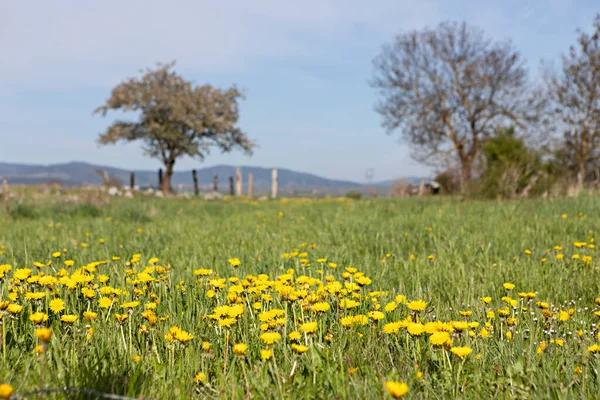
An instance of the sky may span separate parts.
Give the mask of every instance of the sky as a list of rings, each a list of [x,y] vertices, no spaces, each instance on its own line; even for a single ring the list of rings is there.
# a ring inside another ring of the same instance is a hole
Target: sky
[[[381,50],[381,46],[400,33],[435,26],[443,20],[465,21],[484,30],[494,40],[511,40],[527,61],[532,79],[538,78],[540,60],[556,61],[576,40],[578,27],[589,31],[600,4],[597,0],[279,0],[170,0],[110,0],[98,1],[70,0],[0,1],[0,162],[42,164],[81,161],[130,169],[156,169],[161,162],[145,157],[138,143],[100,147],[95,139],[112,121],[111,114],[104,118],[91,112],[108,98],[112,87],[146,68],[176,60],[175,70],[192,82],[225,88],[235,84],[244,89],[247,98],[241,104],[240,126],[259,146],[251,158],[240,152],[223,154],[215,150],[202,162],[189,159],[178,160],[175,169],[188,169],[221,164],[287,168],[331,178],[365,182],[367,169],[373,169],[375,182],[405,176],[428,176],[434,171],[412,160],[399,132],[389,136],[381,126],[381,118],[374,110],[376,95],[368,83],[372,75],[372,60]]]

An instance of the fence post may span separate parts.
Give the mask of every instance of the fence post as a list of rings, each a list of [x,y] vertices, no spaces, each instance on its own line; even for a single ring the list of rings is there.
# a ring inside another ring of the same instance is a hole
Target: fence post
[[[248,176],[248,195],[249,199],[252,199],[253,197],[253,177],[254,179],[253,173],[249,173]]]
[[[213,190],[214,192],[218,192],[218,175],[215,173],[213,176]]]
[[[230,183],[230,195],[233,196],[234,194],[234,177],[232,176],[231,175],[229,179]]]
[[[135,185],[135,174],[136,173],[132,172],[130,174],[130,188],[133,192]]]
[[[194,192],[195,196],[197,196],[199,195],[199,191],[197,173],[196,169],[195,169],[192,170],[192,175],[194,187]]]
[[[7,183],[8,178],[7,176],[3,176],[3,181],[2,190],[1,192],[2,196],[0,196],[3,200],[6,206],[7,204],[8,206],[8,198],[9,200],[8,191],[8,181]]]
[[[236,168],[236,196],[238,196],[238,197],[242,195],[242,175],[241,168]]]
[[[424,188],[425,190],[424,182],[424,178],[420,178],[420,181],[418,193],[419,196],[423,196],[424,194]]]
[[[277,169],[273,169],[272,172],[271,192],[271,196],[273,199],[277,198],[278,183],[277,180]]]
[[[162,168],[159,168],[158,175],[158,190],[162,190],[163,188],[163,172]]]

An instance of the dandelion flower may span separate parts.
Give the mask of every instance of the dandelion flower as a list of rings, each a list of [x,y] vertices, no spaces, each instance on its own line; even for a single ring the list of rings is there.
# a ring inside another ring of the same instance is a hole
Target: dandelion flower
[[[37,312],[32,314],[31,314],[29,318],[34,324],[38,324],[38,325],[48,320],[48,315],[42,312]]]
[[[317,330],[318,326],[318,323],[316,322],[308,322],[301,325],[300,328],[303,332],[309,334],[309,333],[313,333]]]
[[[213,272],[213,270],[209,269],[198,269],[193,271],[196,276],[207,276],[212,274]]]
[[[431,335],[430,334],[429,340],[433,345],[438,346],[442,346],[449,342],[451,342],[450,335],[448,332],[436,332]]]
[[[21,312],[23,308],[24,307],[18,304],[12,303],[13,304],[9,304],[7,308],[7,311],[12,314],[17,314]]]
[[[234,353],[238,355],[244,355],[247,350],[248,346],[246,344],[242,343],[239,343],[235,345],[234,344],[233,349]]]
[[[38,328],[35,332],[35,336],[41,341],[46,343],[50,341],[53,332],[52,329],[48,328]]]
[[[416,336],[421,335],[424,331],[425,333],[425,326],[419,323],[411,323],[407,325],[407,330],[411,335]]]
[[[406,303],[406,305],[410,310],[415,311],[422,311],[426,308],[427,304],[428,303],[422,300],[415,300],[417,301],[413,301]]]
[[[207,378],[206,374],[202,372],[198,372],[194,377],[194,382],[198,384],[202,383],[206,383],[207,379]]]
[[[14,390],[14,389],[11,385],[4,383],[0,385],[0,399],[7,400],[11,397]]]
[[[115,318],[117,319],[119,323],[122,323],[128,319],[129,315],[130,314],[124,313],[126,314],[117,314],[119,313],[115,314]]]
[[[394,398],[399,398],[403,396],[409,392],[409,388],[407,384],[402,382],[387,381],[385,386],[388,393]]]
[[[266,332],[262,334],[261,333],[260,338],[264,343],[269,345],[274,343],[280,340],[281,339],[281,335],[279,333],[275,332]]]
[[[107,297],[101,297],[98,301],[98,306],[105,309],[110,307],[113,303],[113,302],[114,301]]]
[[[194,338],[194,336],[184,330],[178,329],[174,334],[173,336],[175,340],[179,341],[181,343],[186,343]]]
[[[72,324],[78,320],[79,316],[75,315],[70,315],[69,314],[61,316],[61,321]]]
[[[49,304],[50,309],[53,313],[57,314],[61,312],[65,309],[63,300],[58,298],[54,298],[56,299],[51,300]]]
[[[320,302],[313,304],[312,308],[311,308],[313,312],[325,312],[329,310],[330,308],[330,304],[326,302]]]
[[[451,352],[462,359],[463,359],[467,356],[472,353],[472,349],[469,347],[453,347],[450,349],[450,353]]]
[[[295,352],[300,354],[305,353],[308,349],[308,347],[303,345],[296,344],[292,344],[291,347]]]
[[[268,349],[264,349],[262,350],[261,351],[261,359],[263,360],[267,360],[271,358],[272,356],[272,351]]]
[[[140,302],[138,301],[132,301],[130,302],[125,302],[121,304],[121,308],[128,309],[132,309],[140,305]]]
[[[99,315],[95,312],[89,311],[85,311],[83,314],[85,319],[88,321],[93,321],[97,319],[97,315]]]

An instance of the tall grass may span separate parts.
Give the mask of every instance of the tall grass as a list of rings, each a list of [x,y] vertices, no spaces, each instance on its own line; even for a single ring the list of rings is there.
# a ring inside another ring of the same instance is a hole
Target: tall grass
[[[9,302],[24,305],[19,315],[2,311],[4,346],[0,351],[0,381],[14,385],[16,394],[51,388],[79,388],[134,397],[165,398],[383,398],[386,381],[407,381],[412,398],[533,398],[594,398],[598,390],[598,357],[586,349],[597,341],[595,298],[600,295],[596,249],[591,246],[599,221],[600,198],[586,197],[575,200],[491,202],[444,199],[419,199],[310,202],[232,202],[206,203],[198,200],[124,199],[107,206],[39,206],[22,204],[0,212],[0,263],[13,266],[0,281],[0,302],[16,289],[20,297]],[[267,273],[273,281],[293,268],[295,277],[304,275],[324,282],[327,274],[342,282],[349,282],[341,275],[348,267],[357,269],[373,281],[361,289],[360,306],[354,310],[339,309],[343,295],[322,295],[332,308],[321,317],[275,295],[272,301],[260,300],[262,309],[281,308],[288,318],[280,341],[272,346],[274,359],[261,361],[260,322],[250,296],[244,297],[245,312],[230,330],[216,326],[208,316],[218,304],[227,304],[227,289],[209,299],[210,284],[193,273],[199,269],[213,269],[214,276],[243,278]],[[453,332],[453,345],[471,347],[474,352],[463,360],[429,343],[427,334],[412,337],[404,328],[396,335],[383,334],[382,325],[418,314],[420,322],[469,320],[480,325],[469,329],[475,336]],[[57,275],[67,259],[76,261],[69,273],[92,262],[107,260],[107,265],[99,265],[90,286],[97,294],[89,301],[80,289],[68,290],[59,284],[47,289],[25,281],[16,286],[12,275],[17,268],[31,268],[38,275],[34,262],[53,263],[38,270],[47,275]],[[426,311],[414,313],[401,303],[381,321],[348,328],[342,326],[341,317],[374,311],[373,291],[389,292],[375,295],[381,310],[400,293],[410,300],[422,299],[428,303]],[[35,311],[47,312],[54,335],[44,355],[32,353],[38,342],[28,315]],[[132,282],[154,256],[167,270],[165,279],[147,286]],[[301,342],[309,348],[305,354],[296,354],[287,335],[304,321],[319,321],[318,333],[302,335]],[[105,285],[127,290],[109,311],[98,308],[99,289]],[[80,315],[75,325],[64,324],[47,306],[51,298],[65,299],[65,313]],[[194,335],[194,339],[181,346],[165,341],[165,335],[174,325]],[[146,303],[156,301],[159,320],[152,328],[140,314]],[[507,304],[503,296],[518,300],[518,306],[508,308],[517,321],[512,327],[497,312]],[[141,303],[121,325],[113,314],[126,312],[118,304],[139,299]],[[535,301],[547,301],[555,316],[546,321]],[[26,291],[46,291],[46,297],[38,302],[24,299]],[[244,356],[233,355],[232,344],[244,342],[250,347]],[[495,328],[487,339],[478,334],[487,321]],[[516,292],[536,292],[536,300],[520,300]],[[99,312],[97,321],[86,321],[82,313],[89,310]],[[574,309],[568,321],[558,321],[558,312]],[[198,371],[207,374],[206,383],[193,382]],[[141,254],[140,262],[127,264],[135,253]],[[227,261],[238,257],[241,264],[236,268]],[[508,292],[502,284],[512,282],[516,288]],[[459,316],[458,310],[473,312],[469,318]],[[102,273],[110,278],[106,284],[97,281]],[[496,319],[486,318],[489,308],[496,312]],[[43,398],[63,398],[65,394],[48,394]],[[493,299],[489,305],[480,300],[487,295]],[[203,350],[203,341],[211,343],[211,350]],[[582,256],[592,256],[592,262],[583,262]],[[550,346],[537,352],[542,341]],[[564,339],[563,347],[550,340]],[[144,324],[149,334],[138,333]]]

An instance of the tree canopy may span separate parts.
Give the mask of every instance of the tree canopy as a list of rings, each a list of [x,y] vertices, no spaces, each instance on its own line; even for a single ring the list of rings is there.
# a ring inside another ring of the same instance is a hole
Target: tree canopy
[[[575,171],[579,187],[583,186],[586,173],[600,161],[600,15],[597,15],[593,24],[594,32],[590,34],[580,31],[577,46],[571,46],[569,53],[563,56],[561,68],[557,72],[551,71],[547,76],[549,97],[553,100],[551,112],[558,118],[558,124],[563,136],[561,155],[567,163],[568,168]]]
[[[99,135],[98,142],[102,144],[114,144],[120,141],[142,141],[146,155],[160,159],[165,167],[165,172],[162,189],[166,192],[170,191],[170,182],[176,160],[184,156],[203,160],[213,146],[224,152],[240,149],[250,154],[255,145],[237,125],[239,118],[239,100],[243,99],[243,94],[234,86],[225,90],[216,88],[209,85],[196,86],[191,82],[185,80],[173,70],[174,62],[169,64],[158,64],[157,69],[147,69],[141,78],[130,78],[115,87],[105,104],[97,108],[94,112],[106,116],[109,111],[114,110],[139,113],[139,119],[135,121],[116,120],[105,132]]]
[[[458,162],[461,170],[461,182],[463,186],[471,180],[474,166],[478,160],[482,161],[482,146],[497,127],[511,124],[521,126],[537,118],[539,106],[532,96],[527,96],[528,88],[527,73],[520,55],[509,42],[493,42],[479,29],[469,26],[465,23],[443,22],[435,28],[399,34],[391,43],[384,45],[381,54],[374,59],[374,76],[371,82],[379,97],[375,110],[383,117],[383,126],[391,133],[399,129],[409,144],[414,158],[430,165],[445,166]]]

